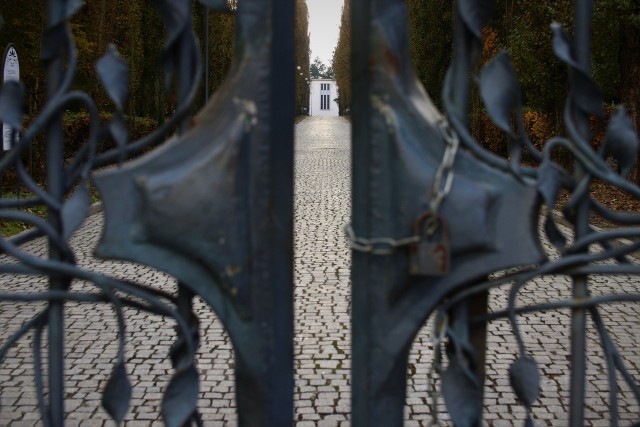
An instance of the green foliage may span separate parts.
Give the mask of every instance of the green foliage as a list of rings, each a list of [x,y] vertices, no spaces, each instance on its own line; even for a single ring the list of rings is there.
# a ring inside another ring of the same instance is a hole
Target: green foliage
[[[571,24],[572,6],[570,2],[535,1],[531,0],[522,1],[500,0],[498,4],[498,18],[494,20],[502,46],[509,51],[523,92],[525,104],[532,109],[551,111],[558,116],[563,107],[568,91],[566,67],[554,56],[552,49],[550,24],[554,21]]]
[[[529,109],[524,110],[524,120],[525,128],[530,139],[537,148],[541,149],[546,141],[551,137],[552,137],[554,132],[549,114],[542,111],[538,111]]]
[[[453,27],[452,8],[451,2],[447,0],[407,0],[408,20],[410,40],[410,52],[418,77],[437,106],[442,106],[440,102],[445,72],[451,60]]]
[[[66,112],[63,117],[63,132],[65,143],[65,158],[71,158],[87,141],[89,135],[90,123],[89,113],[83,112]],[[129,134],[131,140],[136,140],[152,132],[158,125],[157,121],[148,117],[125,117],[129,125]],[[111,140],[101,140],[98,144],[98,152],[102,152],[115,146]],[[104,123],[112,118],[111,113],[101,113],[100,118],[101,122]]]
[[[332,65],[330,66],[325,65],[320,58],[321,57],[316,57],[310,65],[310,72],[311,78],[315,79],[324,78],[335,78],[335,73]]]
[[[351,106],[352,95],[351,86],[351,67],[350,63],[351,55],[351,6],[349,1],[345,1],[342,10],[338,42],[333,54],[331,67],[334,71],[338,90],[338,102],[339,110],[341,115],[349,115]]]
[[[306,0],[296,0],[295,27],[294,31],[295,43],[296,73],[296,97],[295,102],[296,110],[296,114],[307,114],[309,103],[310,57],[310,41],[308,27],[308,9],[306,4]]]
[[[8,237],[13,236],[17,234],[30,228],[28,224],[22,222],[14,221],[0,221],[0,234],[4,237]]]
[[[195,14],[194,19],[194,30],[201,41],[203,61],[208,57],[208,88],[203,87],[203,97],[197,101],[198,108],[204,104],[204,91],[208,90],[210,94],[214,92],[223,84],[227,75],[231,68],[233,57],[235,50],[234,42],[235,36],[235,15],[229,14],[208,12],[200,6],[195,6],[194,9]],[[205,25],[208,21],[208,52],[205,51],[207,45],[204,40],[205,34]],[[233,10],[237,7],[236,2],[232,2],[229,7]]]
[[[7,237],[13,236],[28,229],[32,228],[31,224],[19,221],[0,220],[0,236]],[[33,194],[22,188],[17,190],[14,186],[8,188],[4,185],[1,196],[4,198],[23,199],[34,196]],[[26,213],[32,214],[43,219],[47,217],[47,212],[45,206],[31,206],[20,210]]]
[[[106,51],[109,44],[115,44],[129,66],[130,78],[130,93],[127,113],[131,116],[148,116],[159,122],[163,121],[166,114],[175,108],[175,97],[164,92],[164,74],[160,66],[160,59],[166,36],[161,19],[151,2],[143,0],[97,0],[86,2],[70,23],[78,56],[77,70],[73,88],[85,91],[94,99],[101,110],[111,111],[112,107],[96,76],[95,63]],[[14,0],[0,0],[0,9],[5,23],[0,32],[0,48],[14,42],[20,59],[21,77],[26,87],[27,99],[26,112],[33,115],[44,105],[44,72],[40,59],[41,36],[46,23],[44,1],[27,7]],[[209,74],[210,90],[215,90],[223,81],[230,68],[233,53],[235,17],[231,14],[209,12]],[[194,31],[201,40],[204,36],[205,9],[197,0],[193,0],[194,20]],[[205,43],[201,42],[203,57]],[[231,8],[235,7],[235,1],[231,1]]]
[[[562,134],[564,127],[562,115],[569,89],[569,78],[566,68],[552,53],[549,24],[554,21],[560,22],[572,37],[573,2],[559,2],[548,0],[529,0],[523,1],[499,0],[497,17],[492,24],[497,28],[502,44],[511,54],[522,88],[526,105],[525,120],[531,139],[540,147],[552,134]],[[592,24],[591,61],[593,77],[602,92],[605,103],[639,102],[636,95],[626,99],[633,91],[624,88],[624,75],[640,58],[640,52],[637,48],[628,50],[628,43],[624,38],[625,30],[640,13],[640,4],[634,0],[603,0],[594,3]],[[596,131],[591,145],[597,146],[601,131]],[[572,160],[561,156],[556,159],[565,164]],[[631,53],[625,57],[625,49]]]
[[[335,72],[332,65],[329,65],[325,73],[325,78],[335,78]]]
[[[83,145],[87,143],[89,135],[90,123],[89,115],[84,111],[74,112],[66,111],[63,116],[64,157],[68,163]],[[46,164],[46,143],[43,135],[38,135],[31,145],[31,147],[23,157],[23,161],[31,175],[39,182],[45,182]],[[129,136],[131,140],[138,139],[150,133],[157,128],[158,124],[154,119],[147,117],[126,117],[129,127]],[[114,142],[109,139],[98,140],[97,152],[102,152],[115,147]],[[14,174],[10,171],[3,177],[6,184],[15,186],[16,182]],[[26,115],[23,119],[23,127],[27,127],[36,117],[35,115]],[[111,113],[101,113],[100,118],[102,124],[111,118]]]
[[[156,128],[175,107],[175,96],[164,92],[164,73],[159,64],[166,37],[163,24],[158,13],[148,0],[96,0],[87,2],[71,20],[70,25],[78,57],[74,88],[88,93],[95,101],[104,121],[114,108],[97,78],[95,63],[106,51],[110,44],[114,44],[129,65],[129,101],[124,112],[128,115],[129,137],[134,140]],[[0,51],[10,42],[15,45],[20,61],[21,77],[26,89],[25,126],[30,123],[43,107],[45,102],[44,68],[40,60],[41,37],[46,24],[44,1],[25,7],[23,3],[13,0],[0,0],[0,9],[4,22],[0,32]],[[209,74],[210,88],[214,90],[221,85],[231,66],[235,33],[235,17],[231,14],[209,12]],[[64,117],[65,158],[70,159],[88,136],[89,120],[87,113],[72,104]],[[34,142],[28,156],[25,160],[36,179],[43,180],[46,160],[44,135],[39,135]],[[194,31],[200,38],[204,37],[205,9],[197,0],[193,0],[194,19]],[[112,143],[100,140],[100,149],[105,149]],[[204,97],[197,99],[197,108],[203,104]]]
[[[32,228],[32,224],[21,221],[0,220],[0,235],[4,237],[10,237]],[[36,195],[25,188],[16,188],[16,186],[7,186],[5,182],[2,188],[2,193],[0,197],[14,199],[23,199],[32,198]],[[46,219],[48,214],[45,206],[41,205],[35,205],[19,209],[20,211],[33,215],[42,219]],[[90,189],[90,202],[95,203],[99,201],[99,197],[97,189],[91,186]]]
[[[78,55],[78,71],[74,84],[76,89],[87,91],[96,101],[101,112],[114,109],[96,78],[95,63],[112,42],[130,66],[130,94],[127,109],[130,137],[136,138],[162,122],[168,112],[175,108],[175,96],[165,93],[163,72],[159,64],[165,37],[162,21],[150,2],[145,0],[88,0],[71,22]],[[485,43],[480,62],[484,63],[500,49],[507,49],[511,55],[523,93],[526,110],[525,121],[535,143],[540,145],[549,132],[556,134],[563,132],[562,112],[568,91],[567,68],[552,54],[550,24],[553,20],[562,23],[571,36],[573,2],[560,2],[553,0],[496,0],[496,16],[483,31]],[[593,76],[601,89],[606,103],[625,103],[636,127],[640,128],[640,28],[640,2],[636,0],[601,0],[594,3],[592,54]],[[446,0],[406,0],[410,38],[410,51],[418,76],[435,103],[439,106],[445,72],[451,60],[454,4]],[[0,33],[0,49],[13,42],[20,58],[21,76],[26,88],[25,110],[28,121],[42,109],[44,102],[44,72],[40,59],[41,34],[46,25],[44,1],[27,6],[17,0],[0,0],[3,23]],[[305,0],[296,0],[295,40],[296,48],[296,110],[301,115],[308,102],[308,78],[335,77],[338,87],[338,103],[342,115],[351,109],[350,45],[351,41],[351,8],[349,0],[343,3],[339,39],[329,67],[318,58],[310,63],[309,52],[308,9]],[[202,39],[208,22],[209,91],[215,91],[223,82],[230,69],[234,52],[235,15],[209,11],[206,16],[204,6],[193,0],[194,32]],[[478,139],[496,151],[504,150],[504,143],[489,124],[476,92],[472,92],[471,126]],[[88,117],[80,111],[71,110],[65,117],[65,135],[70,157],[88,132]],[[33,144],[32,159],[44,171],[43,136]],[[204,103],[204,93],[197,101],[197,108]],[[232,10],[236,8],[236,0],[230,0]],[[202,42],[203,54],[206,43]]]
[[[554,21],[563,23],[571,34],[573,2],[558,2],[554,0],[496,0],[496,11],[489,27],[484,29],[485,45],[479,62],[486,63],[499,49],[508,49],[522,88],[525,105],[530,111],[545,112],[529,117],[539,117],[545,122],[537,128],[551,129],[555,133],[562,132],[562,114],[568,91],[568,77],[566,68],[554,55],[552,50],[550,24]],[[640,96],[629,97],[628,93],[635,93],[629,82],[637,86],[640,76],[640,3],[636,0],[602,0],[595,3],[593,21],[592,60],[593,75],[603,94],[606,103],[623,101],[627,104],[637,104],[635,117],[640,114]],[[435,103],[439,106],[445,72],[451,60],[454,4],[446,0],[406,0],[410,38],[410,52],[419,78]],[[351,102],[349,67],[351,33],[349,1],[344,3],[339,40],[333,58],[333,66],[340,91],[339,104],[343,112]],[[485,124],[486,120],[478,97],[472,92],[472,129],[483,135],[493,135],[493,130]],[[312,64],[312,74],[321,66]]]

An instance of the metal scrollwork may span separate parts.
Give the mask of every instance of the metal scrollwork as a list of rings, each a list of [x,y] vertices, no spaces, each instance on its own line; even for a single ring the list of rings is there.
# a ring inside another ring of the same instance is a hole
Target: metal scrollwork
[[[64,302],[109,303],[115,311],[119,329],[118,352],[110,378],[106,384],[102,401],[105,409],[116,422],[122,421],[129,407],[132,389],[125,365],[125,322],[123,308],[130,307],[175,319],[184,352],[166,392],[163,402],[163,418],[168,425],[181,425],[194,415],[198,384],[194,361],[197,341],[193,336],[190,320],[176,310],[176,297],[147,285],[84,269],[76,265],[74,252],[67,241],[88,215],[90,202],[89,181],[92,170],[107,163],[122,163],[124,159],[162,140],[185,116],[199,84],[199,64],[196,41],[190,31],[190,2],[155,2],[164,19],[170,35],[163,55],[168,79],[178,51],[187,52],[188,63],[181,72],[180,79],[185,81],[183,99],[176,112],[163,126],[141,140],[131,143],[128,138],[124,112],[128,94],[128,66],[113,45],[96,64],[96,71],[115,109],[110,120],[101,126],[95,103],[86,93],[70,90],[76,71],[76,52],[68,21],[83,6],[81,1],[48,0],[47,5],[48,24],[43,37],[43,56],[48,78],[47,102],[41,113],[26,129],[21,128],[22,82],[4,84],[0,99],[0,119],[9,124],[19,136],[17,145],[0,161],[0,174],[13,166],[20,180],[35,196],[25,199],[1,199],[0,217],[5,220],[21,220],[33,226],[32,230],[13,239],[0,238],[0,247],[6,256],[0,267],[0,272],[45,276],[49,277],[49,290],[34,294],[2,293],[0,301],[47,302],[44,309],[12,335],[0,348],[0,362],[4,359],[11,346],[29,332],[34,332],[33,353],[36,388],[42,420],[47,425],[61,426],[64,421],[63,322]],[[70,103],[80,103],[90,115],[90,130],[86,142],[67,165],[63,162],[62,112]],[[21,157],[40,133],[46,133],[48,149],[47,188],[40,187],[27,172]],[[49,258],[37,257],[22,250],[19,245],[43,235],[49,240]],[[49,342],[48,363],[48,388],[44,385],[42,343],[45,331]],[[107,134],[117,147],[105,153],[96,153],[97,140]],[[97,292],[91,293],[72,291],[70,285],[75,280],[83,280],[93,284]],[[30,206],[45,206],[48,212],[48,221],[18,209]],[[176,393],[176,387],[186,392]]]
[[[565,111],[566,137],[551,138],[541,152],[531,142],[524,127],[521,92],[507,52],[501,52],[482,69],[477,79],[471,77],[482,46],[481,31],[487,23],[494,5],[492,0],[463,0],[455,2],[454,58],[447,73],[443,93],[444,114],[438,112],[416,79],[409,61],[405,2],[401,0],[372,0],[353,3],[353,25],[369,36],[354,33],[353,79],[354,105],[354,166],[354,207],[353,236],[387,236],[395,242],[410,233],[412,221],[424,216],[442,183],[439,173],[446,144],[437,128],[445,116],[460,146],[451,170],[455,173],[449,194],[443,197],[439,212],[448,225],[451,244],[451,267],[449,275],[409,275],[413,254],[400,248],[383,253],[353,252],[354,340],[354,425],[402,426],[407,360],[414,334],[434,312],[436,325],[447,325],[435,342],[436,363],[432,371],[440,373],[441,391],[453,423],[457,426],[481,425],[482,415],[485,346],[479,344],[487,321],[509,318],[520,353],[508,371],[513,391],[526,409],[525,425],[533,425],[532,407],[539,396],[541,377],[536,360],[528,353],[518,325],[518,314],[567,308],[572,308],[572,364],[570,424],[578,427],[584,424],[585,373],[585,332],[587,316],[595,323],[607,362],[610,393],[611,425],[617,425],[617,372],[639,400],[639,385],[620,357],[600,313],[599,305],[619,301],[640,301],[638,294],[590,295],[587,278],[592,275],[639,274],[637,261],[629,255],[640,247],[637,239],[640,214],[608,210],[589,195],[589,184],[595,177],[638,198],[640,189],[623,177],[631,170],[638,151],[638,140],[629,118],[622,108],[612,115],[602,149],[597,152],[590,148],[589,116],[602,114],[602,100],[589,72],[589,38],[592,1],[575,1],[574,40],[557,24],[552,25],[554,53],[568,66],[571,83]],[[509,140],[509,160],[500,158],[480,147],[468,129],[470,83],[476,80],[488,114]],[[572,278],[572,299],[523,306],[515,302],[525,284],[544,275],[565,275]],[[489,289],[510,285],[508,309],[486,314],[486,300]],[[574,239],[568,242],[559,228],[553,210],[561,188],[572,194],[561,213],[573,229]],[[575,171],[568,172],[550,158],[557,146],[566,148],[575,156]],[[589,226],[589,213],[595,213],[623,227],[602,231]],[[560,257],[547,255],[540,244],[544,236],[559,250]],[[522,150],[539,163],[539,167],[521,166]],[[613,156],[620,166],[620,175],[607,164],[606,156]],[[538,231],[539,218],[544,218],[543,234]]]
[[[192,29],[192,2],[188,0],[164,0],[152,2],[165,23],[166,41],[161,60],[168,91],[175,81],[177,109],[154,133],[130,142],[124,112],[128,94],[128,66],[113,45],[96,64],[97,74],[114,107],[112,119],[100,125],[96,105],[86,93],[70,90],[76,70],[76,51],[68,20],[82,7],[83,1],[47,0],[48,25],[44,35],[43,54],[48,76],[48,101],[40,114],[26,129],[21,128],[23,88],[21,82],[6,83],[0,95],[0,120],[10,125],[20,138],[16,147],[0,160],[0,174],[12,167],[34,196],[28,199],[0,199],[0,219],[20,220],[32,225],[33,230],[13,240],[0,238],[0,248],[6,256],[0,267],[2,273],[49,276],[49,290],[34,294],[0,293],[0,301],[47,302],[43,310],[11,335],[0,347],[0,363],[14,343],[34,331],[35,380],[41,416],[46,425],[59,426],[64,424],[63,317],[65,302],[108,303],[114,308],[119,327],[118,354],[103,393],[102,406],[118,424],[129,410],[132,389],[125,361],[126,321],[123,310],[126,306],[174,319],[178,335],[170,355],[175,370],[162,399],[162,418],[169,427],[202,423],[196,409],[199,385],[195,359],[199,339],[197,319],[191,311],[191,299],[197,294],[215,309],[231,335],[236,353],[238,401],[241,425],[286,425],[291,423],[293,381],[292,344],[292,260],[285,255],[292,253],[292,116],[274,112],[273,98],[285,109],[290,104],[270,94],[275,93],[285,97],[293,90],[293,42],[285,29],[293,27],[293,2],[279,5],[278,13],[273,15],[274,1],[243,0],[237,8],[238,50],[231,76],[202,113],[191,122],[191,104],[199,90],[201,69],[198,44]],[[180,280],[177,293],[169,293],[144,284],[77,267],[69,239],[89,213],[89,179],[97,168],[95,180],[105,205],[106,227],[97,254],[106,257],[139,261],[170,273]],[[91,119],[90,135],[68,165],[63,162],[62,111],[71,102],[83,104]],[[42,188],[28,175],[20,157],[39,133],[46,133],[48,148],[47,188]],[[22,250],[19,245],[42,235],[49,239],[49,258],[35,256]],[[96,287],[96,293],[75,292],[69,287],[74,280],[88,281]],[[36,205],[47,207],[48,221],[16,209]],[[48,382],[44,382],[42,340],[48,330]],[[230,11],[227,0],[202,0],[203,5],[221,11]],[[114,141],[114,149],[97,153],[97,140],[106,137]],[[171,137],[167,142],[137,160],[128,160]]]
[[[517,314],[572,307],[572,331],[570,426],[584,425],[585,375],[585,332],[587,315],[595,325],[607,362],[610,393],[609,401],[611,425],[617,425],[617,372],[640,403],[640,387],[619,356],[601,315],[599,305],[616,301],[640,301],[640,295],[627,293],[592,297],[587,278],[592,275],[638,274],[640,270],[635,259],[629,256],[640,247],[637,241],[640,214],[611,211],[592,198],[589,192],[589,184],[594,178],[621,189],[634,197],[640,197],[640,187],[624,179],[632,168],[638,149],[638,137],[623,106],[616,111],[609,122],[603,147],[597,152],[590,147],[589,116],[602,116],[602,98],[590,72],[590,22],[593,5],[591,1],[578,1],[574,7],[574,36],[572,41],[559,23],[551,24],[555,55],[569,67],[570,85],[564,117],[568,138],[555,137],[548,141],[541,153],[533,146],[524,127],[521,92],[507,52],[501,52],[481,70],[478,87],[491,120],[507,135],[510,144],[510,161],[499,160],[484,154],[467,131],[450,94],[467,90],[460,80],[448,79],[445,90],[445,105],[464,146],[497,167],[508,170],[521,181],[534,180],[537,191],[547,208],[544,229],[545,235],[561,254],[558,258],[547,257],[545,261],[527,270],[514,273],[500,279],[478,283],[454,295],[439,311],[441,316],[458,303],[492,287],[510,284],[508,307],[504,312],[494,313],[490,318],[509,317],[520,354],[509,370],[510,381],[516,395],[527,410],[526,423],[533,424],[531,408],[538,397],[540,386],[540,374],[535,359],[528,354],[518,324]],[[572,278],[572,299],[529,306],[517,306],[516,299],[524,284],[537,277],[549,274],[566,275]],[[481,45],[480,30],[488,19],[478,11],[490,9],[492,2],[463,2],[458,3],[458,32],[462,33],[456,46],[456,57],[472,58]],[[553,211],[560,189],[566,189],[572,196],[562,209],[562,216],[573,228],[574,239],[570,243],[560,231]],[[561,146],[569,150],[575,157],[574,172],[568,172],[552,160],[551,152]],[[588,225],[591,212],[622,226],[602,231]],[[541,165],[536,169],[526,169],[520,165],[522,148]],[[607,163],[606,156],[613,156],[619,165],[620,173],[616,173]],[[621,244],[613,244],[619,238],[629,239]],[[517,130],[512,128],[511,119],[513,113]],[[452,414],[458,409],[454,404],[449,409]]]

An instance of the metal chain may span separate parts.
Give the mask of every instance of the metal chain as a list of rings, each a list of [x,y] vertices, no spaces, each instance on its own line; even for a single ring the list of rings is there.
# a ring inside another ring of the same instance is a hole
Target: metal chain
[[[441,203],[449,194],[452,186],[454,175],[453,167],[459,144],[458,136],[450,126],[447,120],[443,118],[438,122],[438,126],[447,144],[442,161],[437,169],[432,187],[428,206],[431,214],[425,221],[424,230],[427,235],[433,235],[439,226],[438,213]],[[421,235],[416,235],[398,239],[387,237],[364,238],[356,236],[351,224],[346,224],[343,228],[351,248],[358,251],[371,253],[375,255],[388,255],[394,252],[395,248],[415,244],[421,240]]]
[[[358,251],[371,253],[375,255],[388,255],[394,252],[395,248],[410,245],[416,243],[420,240],[420,236],[412,236],[400,239],[396,239],[385,237],[381,237],[368,239],[356,236],[351,224],[345,224],[343,228],[351,248]]]
[[[454,175],[454,170],[453,168],[457,151],[459,147],[459,139],[456,133],[450,126],[447,120],[444,118],[437,123],[441,133],[447,143],[442,160],[436,172],[431,190],[429,205],[429,211],[431,214],[427,219],[424,229],[427,235],[431,235],[437,230],[438,224],[438,215],[441,203],[449,194],[452,186]]]

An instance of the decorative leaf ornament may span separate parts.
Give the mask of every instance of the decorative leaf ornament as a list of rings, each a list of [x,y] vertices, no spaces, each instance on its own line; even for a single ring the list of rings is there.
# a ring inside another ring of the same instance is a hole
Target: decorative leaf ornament
[[[118,423],[124,420],[130,403],[132,387],[125,368],[123,350],[126,338],[121,305],[131,306],[141,311],[151,312],[175,319],[180,334],[187,332],[186,322],[174,308],[175,302],[171,294],[134,281],[119,279],[77,266],[74,249],[68,241],[87,216],[90,201],[89,182],[91,171],[165,139],[178,121],[177,112],[155,131],[129,148],[126,122],[123,113],[126,107],[129,91],[128,66],[113,44],[96,64],[96,72],[116,110],[111,120],[105,124],[100,123],[98,107],[87,93],[72,89],[77,67],[77,53],[68,21],[82,8],[84,2],[80,0],[56,0],[46,2],[47,27],[43,37],[41,58],[52,70],[46,92],[46,103],[40,112],[21,133],[16,147],[2,157],[0,172],[5,173],[8,168],[14,168],[21,185],[28,188],[30,194],[26,199],[3,197],[0,210],[4,218],[21,220],[34,227],[14,241],[2,237],[2,252],[6,259],[0,266],[3,272],[15,271],[16,266],[22,271],[56,278],[57,288],[24,297],[17,293],[20,300],[41,302],[44,307],[0,345],[0,362],[7,350],[28,332],[35,331],[33,353],[38,404],[45,425],[63,425],[55,413],[62,414],[56,396],[64,396],[64,390],[60,388],[45,391],[42,370],[40,335],[49,317],[50,306],[70,301],[81,303],[109,303],[114,306],[119,323],[120,346],[118,360],[104,388],[102,404],[108,414]],[[22,162],[23,155],[38,136],[45,134],[52,153],[68,154],[60,125],[66,108],[83,108],[89,115],[89,131],[83,144],[73,157],[61,159],[56,154],[49,158],[48,186],[40,186]],[[193,54],[197,43],[190,29],[190,1],[179,1],[155,2],[160,10],[169,12],[166,16],[175,16],[176,6],[183,14],[170,26],[174,40],[182,36],[181,45],[190,47],[192,64],[182,64],[183,92],[194,95],[197,91],[199,68]],[[20,82],[9,81],[3,84],[0,93],[0,120],[15,130],[21,130],[24,88]],[[171,407],[175,401],[195,400],[197,396],[197,371],[183,367],[175,376],[171,384],[185,385],[185,397],[170,397],[179,393],[175,385],[171,386],[164,406]],[[19,245],[45,235],[54,249],[42,256],[24,251]],[[110,133],[117,145],[98,165],[97,140]],[[26,210],[25,206],[36,206],[48,211],[54,221],[47,222]],[[73,280],[81,280],[95,292],[80,293],[72,287]],[[194,96],[181,96],[177,111],[186,111]],[[60,337],[64,337],[62,326],[51,325]],[[48,408],[44,398],[52,396],[49,406],[57,406],[56,410]],[[194,346],[187,344],[193,365]],[[193,413],[194,403],[189,403],[186,408]],[[183,417],[179,411],[167,418]],[[60,132],[50,132],[55,126]]]
[[[115,141],[118,148],[122,149],[128,143],[128,128],[124,116],[124,110],[128,99],[129,83],[129,69],[127,63],[119,53],[115,45],[111,44],[104,56],[100,58],[96,65],[96,70],[101,81],[109,97],[113,102],[116,108],[116,112],[108,125],[109,133]],[[119,160],[124,161],[124,155],[121,155]]]
[[[533,427],[534,423],[531,414],[532,406],[537,399],[540,391],[540,376],[537,364],[533,358],[527,356],[523,356],[514,361],[509,370],[509,377],[511,386],[519,400],[526,406],[527,412],[524,424],[525,427]]]
[[[189,57],[188,61],[194,61],[194,52],[188,51],[181,54],[181,45],[180,40],[183,35],[189,35],[191,32],[191,1],[187,0],[155,0],[154,3],[160,13],[165,24],[167,38],[162,57],[162,62],[165,72],[165,91],[171,89],[172,80],[180,62],[187,60],[185,57]]]
[[[476,377],[469,373],[458,360],[454,358],[442,376],[442,392],[448,411],[455,425],[459,427],[472,427],[481,416],[482,410],[482,391]]]
[[[575,58],[573,50],[572,44],[563,28],[557,23],[553,23],[551,27],[553,35],[553,50],[557,57],[568,65],[571,71],[571,76],[572,80],[570,96],[576,107],[587,113],[599,116],[603,116],[602,101],[601,91],[590,76],[589,72],[582,67]]]
[[[102,400],[102,405],[112,418],[118,423],[122,422],[129,407],[132,391],[132,387],[123,363],[118,363],[114,369],[104,389]]]
[[[110,44],[105,55],[100,58],[96,65],[96,71],[109,97],[119,111],[123,111],[127,102],[129,87],[129,69],[127,63],[118,51],[115,45]]]
[[[458,0],[458,9],[462,19],[469,30],[479,39],[481,38],[481,30],[486,24],[490,16],[492,15],[494,7],[494,2],[491,0]]]
[[[169,427],[180,427],[186,422],[195,411],[199,392],[199,380],[198,373],[195,366],[191,365],[186,368],[177,370],[170,382],[162,400],[162,417],[165,423]]]
[[[76,231],[82,224],[86,218],[89,210],[90,198],[88,186],[86,182],[80,185],[69,199],[65,203],[62,209],[63,237],[66,239],[70,238],[74,231]]]
[[[510,367],[509,372],[510,383],[520,401],[529,409],[538,397],[540,389],[540,377],[537,364],[533,358],[525,356],[517,359]]]
[[[619,107],[612,116],[608,124],[603,144],[605,153],[611,154],[618,162],[621,175],[626,177],[634,166],[638,152],[638,137],[636,131],[630,118],[624,107]]]
[[[552,214],[556,200],[561,189],[568,184],[568,178],[558,166],[546,156],[539,169],[539,176],[536,185],[539,193],[542,197],[550,213],[545,220],[545,231],[550,241],[557,249],[562,250],[566,244],[566,239],[557,226]]]
[[[454,425],[462,427],[473,427],[482,416],[482,387],[474,369],[476,362],[475,351],[469,340],[468,326],[462,321],[465,308],[463,306],[454,308],[454,320],[447,333],[449,339],[448,348],[450,363],[442,377],[442,391],[447,409],[452,418]]]
[[[497,126],[506,133],[510,135],[514,138],[516,137],[512,129],[511,122],[512,116],[514,111],[521,111],[522,105],[522,97],[520,87],[517,80],[514,68],[506,51],[502,51],[491,61],[484,67],[480,76],[480,92],[489,114]]]
[[[84,4],[84,0],[66,0],[62,2],[63,6],[56,9],[58,13],[53,15],[48,22],[48,28],[54,27],[67,21],[77,13]]]

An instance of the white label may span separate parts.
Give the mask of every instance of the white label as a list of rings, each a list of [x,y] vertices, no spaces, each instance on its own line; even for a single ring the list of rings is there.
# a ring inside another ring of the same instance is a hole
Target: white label
[[[11,136],[12,132],[11,128],[7,125],[3,124],[2,126],[3,136],[3,150],[6,151],[11,150],[13,146],[11,142]]]
[[[8,51],[5,60],[3,70],[3,81],[20,81],[20,71],[18,57],[17,53],[14,47],[11,47]],[[7,151],[12,149],[14,144],[12,144],[11,137],[12,132],[10,127],[4,124],[2,125],[3,142],[3,150]]]
[[[20,70],[18,58],[15,48],[11,47],[8,52],[5,60],[4,67],[4,73],[3,80],[6,81],[13,80],[18,81],[20,78]]]

